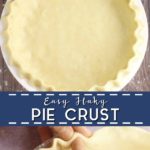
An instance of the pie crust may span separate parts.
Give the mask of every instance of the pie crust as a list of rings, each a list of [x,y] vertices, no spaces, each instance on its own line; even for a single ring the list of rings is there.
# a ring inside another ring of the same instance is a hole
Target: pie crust
[[[67,142],[57,138],[54,139],[53,144],[51,148],[42,148],[39,150],[71,150],[71,143],[78,137],[80,137],[81,138],[83,142],[85,147],[83,147],[80,149],[87,150],[129,150],[149,150],[150,148],[150,134],[149,132],[139,128],[135,127],[105,127],[101,129],[97,131],[96,131],[92,137],[88,139],[84,137],[80,134],[75,134],[73,138],[69,141],[67,141]]]
[[[10,68],[14,67],[17,71],[17,76],[24,79],[36,90],[42,90],[51,91],[55,90],[60,91],[85,91],[89,90],[94,91],[117,91],[123,88],[131,79],[134,76],[143,60],[146,49],[148,38],[148,31],[146,15],[140,0],[111,0],[107,1],[103,0],[86,0],[65,0],[61,1],[57,0],[46,1],[34,0],[8,0],[5,6],[1,20],[2,28],[2,40],[1,44],[4,57]]]

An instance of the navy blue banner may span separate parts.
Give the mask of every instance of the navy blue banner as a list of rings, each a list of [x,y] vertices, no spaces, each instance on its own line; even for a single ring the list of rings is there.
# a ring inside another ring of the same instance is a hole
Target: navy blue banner
[[[113,92],[109,93],[85,92],[55,92],[47,93],[43,92],[37,93],[7,93],[2,92],[0,95],[0,126],[150,126],[150,92],[141,93],[127,93],[117,92],[113,93]]]

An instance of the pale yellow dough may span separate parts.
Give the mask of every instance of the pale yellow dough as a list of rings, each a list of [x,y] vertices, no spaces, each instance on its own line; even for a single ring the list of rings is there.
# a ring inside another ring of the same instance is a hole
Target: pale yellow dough
[[[79,134],[75,135],[71,141],[67,142],[63,141],[59,139],[55,139],[52,148],[44,148],[39,150],[71,150],[71,146],[70,146],[72,142],[76,137],[80,136],[83,140],[85,147],[84,147],[80,149],[87,150],[150,150],[150,134],[149,132],[139,128],[133,127],[104,127],[104,128],[97,131],[95,133],[91,138],[87,139],[82,136]]]
[[[8,41],[7,45],[12,59],[15,65],[20,68],[20,73],[34,85],[45,90],[51,89],[60,90],[70,90],[68,91],[77,90],[88,90],[95,85],[103,86],[107,81],[116,79],[118,71],[126,68],[129,60],[133,55],[133,46],[135,42],[135,37],[134,33],[136,28],[136,23],[134,20],[134,11],[129,6],[129,0],[15,0],[9,3],[9,13],[5,18],[8,24],[4,34],[8,37]]]

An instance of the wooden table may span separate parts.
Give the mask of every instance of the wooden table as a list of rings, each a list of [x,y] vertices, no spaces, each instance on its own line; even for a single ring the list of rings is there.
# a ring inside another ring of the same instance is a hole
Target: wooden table
[[[49,138],[50,134],[48,130],[49,129],[44,129],[40,130],[35,127],[1,127],[0,130],[0,150],[33,150],[33,148],[48,138]],[[150,39],[149,42],[146,55],[143,63],[140,69],[134,78],[123,90],[126,91],[150,91]],[[9,71],[2,57],[1,52],[0,54],[0,91],[25,91],[25,90],[14,78]],[[149,23],[149,28],[150,26],[150,0],[142,0],[143,3],[146,11]],[[2,10],[2,4],[5,0],[0,0],[0,13]]]

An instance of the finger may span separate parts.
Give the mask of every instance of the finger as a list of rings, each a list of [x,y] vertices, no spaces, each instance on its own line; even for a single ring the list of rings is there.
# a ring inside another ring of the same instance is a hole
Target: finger
[[[81,138],[77,138],[72,142],[71,146],[72,150],[84,150],[85,148],[85,146],[83,140]]]
[[[73,137],[74,133],[74,131],[72,127],[52,127],[53,132],[56,134],[57,134],[58,137],[62,139],[67,141],[71,139]]]
[[[52,138],[53,134],[52,133],[48,127],[37,127],[38,132],[40,136],[42,142],[43,142],[51,138]]]
[[[92,132],[88,129],[85,127],[73,127],[73,129],[77,132],[78,132],[87,137],[91,137],[92,136]]]

